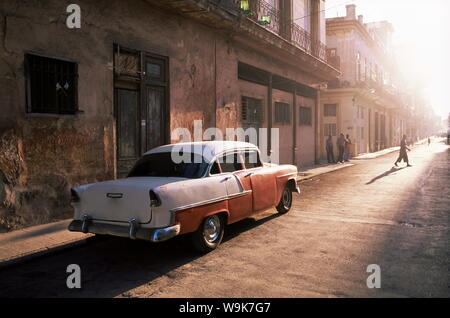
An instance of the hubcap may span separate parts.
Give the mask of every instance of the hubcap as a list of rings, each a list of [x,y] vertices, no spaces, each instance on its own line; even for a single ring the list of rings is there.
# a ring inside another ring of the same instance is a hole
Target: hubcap
[[[219,237],[221,230],[221,223],[219,218],[216,214],[212,216],[208,217],[204,223],[203,231],[203,235],[206,241],[210,243],[214,243]]]
[[[291,204],[292,198],[291,192],[287,189],[285,189],[283,193],[283,197],[282,200],[284,207],[289,208],[290,208]]]

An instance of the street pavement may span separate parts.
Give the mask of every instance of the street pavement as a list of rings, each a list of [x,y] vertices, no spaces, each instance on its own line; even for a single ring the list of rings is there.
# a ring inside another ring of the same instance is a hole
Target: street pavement
[[[206,255],[200,255],[193,251],[185,237],[180,237],[158,244],[119,238],[103,237],[91,238],[88,243],[0,270],[0,296],[13,297],[450,297],[448,272],[450,244],[449,227],[450,201],[450,185],[449,180],[450,151],[447,145],[435,142],[431,146],[420,145],[408,153],[412,167],[402,163],[397,168],[392,165],[399,153],[395,152],[374,159],[353,161],[354,165],[302,181],[300,185],[302,192],[294,201],[294,207],[288,214],[278,215],[275,210],[269,210],[254,218],[247,219],[227,227],[223,244],[216,250]],[[78,264],[81,269],[81,289],[68,289],[66,285],[66,269],[69,264]],[[370,263],[379,265],[381,272],[381,288],[368,288],[366,282],[369,275],[366,268]]]

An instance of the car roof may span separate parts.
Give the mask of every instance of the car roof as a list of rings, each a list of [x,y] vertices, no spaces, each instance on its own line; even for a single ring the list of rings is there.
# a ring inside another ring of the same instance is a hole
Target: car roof
[[[255,145],[247,142],[231,141],[223,141],[217,140],[215,141],[185,142],[160,146],[152,149],[143,154],[146,155],[155,153],[159,153],[176,151],[178,152],[182,150],[188,152],[202,155],[208,161],[212,160],[216,156],[222,153],[235,150],[257,150],[258,152],[258,147]]]

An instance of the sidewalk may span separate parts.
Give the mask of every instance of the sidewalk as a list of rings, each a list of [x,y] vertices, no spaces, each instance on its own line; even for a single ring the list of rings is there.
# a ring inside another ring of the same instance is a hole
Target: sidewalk
[[[369,153],[365,153],[352,158],[353,159],[359,160],[360,159],[371,159],[376,158],[383,155],[396,151],[397,151],[401,148],[398,146],[394,147],[388,148],[378,151],[378,152]]]
[[[60,221],[42,225],[34,226],[6,233],[0,233],[0,268],[24,261],[36,257],[44,255],[70,247],[86,243],[87,238],[93,235],[76,232],[71,232],[67,230],[69,224],[71,219]]]
[[[298,182],[305,180],[310,179],[319,175],[355,165],[353,163],[349,162],[342,164],[331,164],[327,163],[300,168],[297,179]],[[376,158],[396,151],[399,151],[400,147],[396,145],[396,147],[387,148],[376,152],[360,154],[360,155],[350,158],[351,160],[370,159]],[[412,147],[419,145],[425,144],[427,141],[427,139],[423,139],[414,143]]]
[[[319,175],[327,173],[344,168],[349,167],[354,165],[354,163],[348,162],[346,163],[341,164],[335,163],[337,164],[333,164],[325,163],[327,164],[322,164],[300,168],[298,174],[297,178],[297,182],[299,182],[305,180],[310,179]]]
[[[399,151],[400,147],[399,146],[395,146],[395,147],[388,148],[381,150],[377,152],[367,153],[361,154],[355,157],[352,157],[352,159],[357,159],[355,160],[364,159],[372,159],[392,152]],[[427,138],[425,138],[414,143],[412,146],[413,147],[427,143]]]

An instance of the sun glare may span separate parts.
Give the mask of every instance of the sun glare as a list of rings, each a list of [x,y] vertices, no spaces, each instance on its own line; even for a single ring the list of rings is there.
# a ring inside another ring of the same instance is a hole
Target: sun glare
[[[398,65],[401,77],[407,80],[409,87],[423,90],[426,99],[433,108],[436,114],[446,118],[450,110],[449,102],[450,98],[450,64],[448,60],[450,56],[450,23],[448,16],[450,9],[450,1],[442,0],[430,0],[426,2],[418,0],[379,0],[375,1],[367,0],[342,1],[336,0],[327,0],[327,17],[340,16],[345,16],[345,6],[352,3],[356,5],[357,15],[363,14],[365,22],[384,20],[391,22],[394,27],[392,42],[393,48],[396,52]]]

